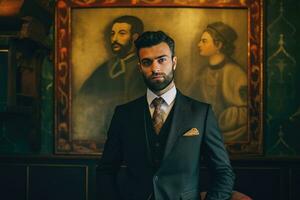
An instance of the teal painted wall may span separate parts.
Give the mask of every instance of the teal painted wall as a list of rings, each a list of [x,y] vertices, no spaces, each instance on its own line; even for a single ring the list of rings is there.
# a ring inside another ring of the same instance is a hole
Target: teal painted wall
[[[265,124],[265,155],[288,156],[300,155],[300,146],[299,142],[300,136],[300,68],[299,34],[300,26],[299,20],[300,2],[296,0],[268,0],[266,8],[265,45],[266,43],[265,54]]]

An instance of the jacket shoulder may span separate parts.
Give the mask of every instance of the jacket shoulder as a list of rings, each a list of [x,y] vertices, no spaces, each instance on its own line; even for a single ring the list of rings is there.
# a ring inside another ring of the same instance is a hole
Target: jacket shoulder
[[[136,109],[142,106],[144,106],[144,104],[146,101],[146,100],[145,96],[140,96],[142,97],[139,97],[124,104],[118,105],[116,108],[116,110],[120,110],[124,111],[128,110],[128,111]]]
[[[199,107],[210,107],[211,105],[205,102],[200,101],[193,98],[185,95],[181,93],[182,97],[184,100],[192,105]]]

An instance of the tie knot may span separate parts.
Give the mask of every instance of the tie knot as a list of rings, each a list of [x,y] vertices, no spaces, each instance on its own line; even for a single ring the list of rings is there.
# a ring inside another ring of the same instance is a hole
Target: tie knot
[[[164,99],[160,97],[155,98],[152,102],[152,103],[154,107],[158,107],[161,106],[164,101]]]

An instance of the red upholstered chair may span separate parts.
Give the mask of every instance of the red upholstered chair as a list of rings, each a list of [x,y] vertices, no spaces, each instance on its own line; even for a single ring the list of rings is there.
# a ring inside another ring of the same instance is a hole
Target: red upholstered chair
[[[253,200],[252,198],[244,194],[237,191],[233,191],[232,195],[231,200]],[[204,200],[206,195],[206,192],[201,192],[201,200]]]

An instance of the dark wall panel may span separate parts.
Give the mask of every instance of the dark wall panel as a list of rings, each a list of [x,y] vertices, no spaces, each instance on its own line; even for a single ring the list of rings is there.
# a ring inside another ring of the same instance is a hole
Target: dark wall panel
[[[281,172],[279,168],[235,168],[236,178],[235,187],[234,189],[244,193],[256,200],[284,200],[281,196],[281,187],[282,181],[281,176]]]
[[[37,165],[30,167],[29,176],[29,200],[64,200],[68,199],[75,200],[88,200],[87,194],[86,175],[86,166],[80,166],[46,165]]]
[[[97,171],[96,165],[99,159],[90,159],[68,158],[64,157],[60,158],[51,157],[5,158],[0,158],[0,200],[102,200],[101,195],[96,198],[97,189],[98,187],[96,183]],[[299,188],[300,184],[300,159],[267,160],[263,159],[245,160],[233,160],[232,163],[236,176],[235,186],[234,189],[250,196],[255,200],[299,200],[300,192]],[[207,168],[202,167],[201,173],[202,190],[207,191],[210,178]],[[124,168],[121,169],[120,176],[120,186],[124,191],[126,188],[126,181],[124,181]]]
[[[290,192],[291,196],[291,200],[299,200],[300,198],[300,168],[295,168],[297,169],[291,169],[290,176],[291,184],[290,182],[291,188],[290,186],[291,190]]]
[[[26,166],[24,165],[0,165],[0,192],[1,196],[0,199],[22,200],[26,200]]]

